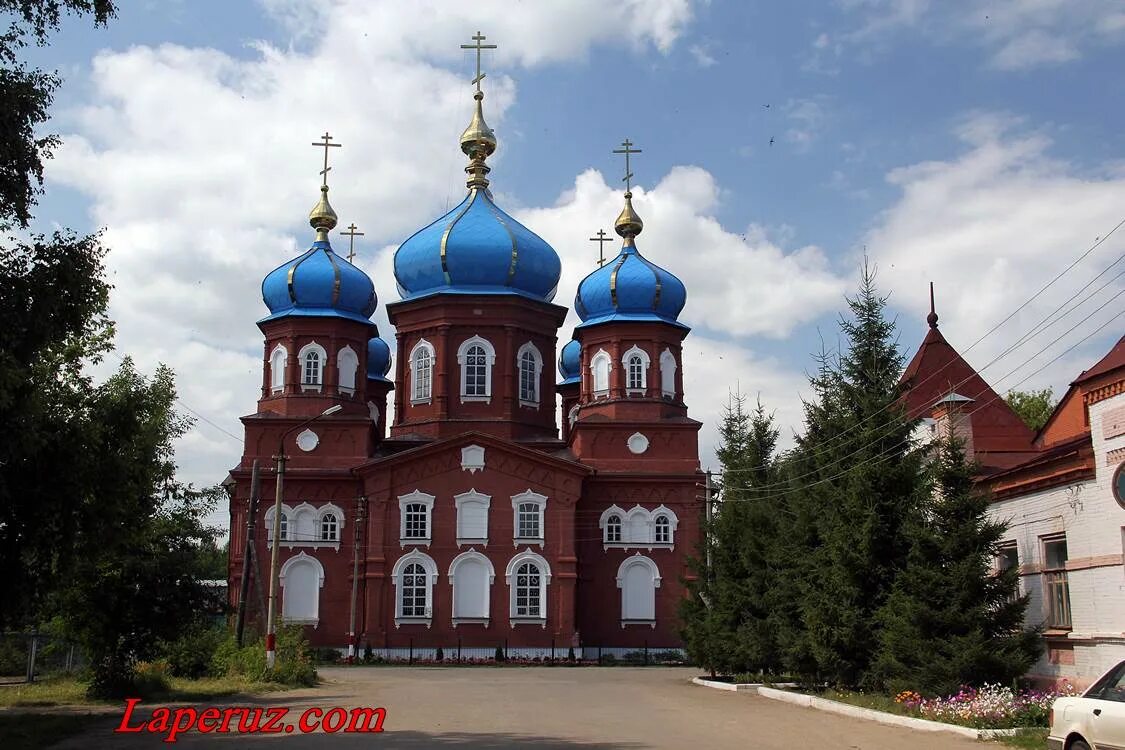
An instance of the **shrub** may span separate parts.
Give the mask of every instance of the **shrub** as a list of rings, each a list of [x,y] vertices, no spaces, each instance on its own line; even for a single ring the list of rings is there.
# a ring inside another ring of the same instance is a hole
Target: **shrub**
[[[896,695],[895,701],[907,709],[926,719],[979,728],[1047,727],[1050,708],[1056,697],[1075,694],[1073,687],[1067,683],[1056,691],[1015,690],[997,685],[986,685],[978,689],[963,687],[958,693],[943,697],[928,699],[913,691],[905,690]]]
[[[373,659],[373,651],[370,645],[370,643],[366,643],[364,647],[363,656],[363,661],[366,663],[372,663]]]
[[[444,659],[444,655],[443,648],[439,646],[436,651],[435,660],[438,662],[442,662]]]
[[[335,664],[339,662],[341,658],[341,654],[337,649],[328,647],[321,647],[313,651],[315,662],[319,664]]]
[[[171,687],[168,679],[171,673],[169,662],[162,660],[150,662],[140,662],[136,665],[132,680],[135,695],[145,698],[157,697],[168,693]]]
[[[502,647],[498,645],[495,650],[495,654],[494,657],[496,662],[503,662],[505,659],[504,653]]]
[[[568,648],[567,661],[572,663],[575,662],[576,658],[575,652],[573,646]]]
[[[210,672],[215,653],[226,637],[223,628],[201,623],[187,629],[180,637],[173,641],[162,642],[159,646],[158,652],[167,664],[170,676],[196,679],[206,676]]]
[[[239,648],[231,635],[218,648],[212,660],[211,671],[213,675],[237,677],[254,681],[270,681],[288,685],[311,686],[315,684],[317,677],[312,653],[299,625],[286,625],[277,632],[277,659],[274,670],[267,670],[265,660],[265,644],[263,638]]]

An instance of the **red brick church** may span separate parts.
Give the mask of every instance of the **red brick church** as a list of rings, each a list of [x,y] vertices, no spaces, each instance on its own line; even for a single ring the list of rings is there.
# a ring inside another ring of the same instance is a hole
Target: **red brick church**
[[[332,248],[328,236],[337,223],[325,183],[309,220],[317,235],[309,250],[267,274],[261,289],[269,314],[257,323],[264,337],[261,397],[245,424],[244,456],[232,471],[230,586],[234,605],[245,554],[252,463],[262,466],[256,549],[263,590],[268,587],[278,446],[286,458],[279,537],[281,620],[303,624],[313,645],[343,648],[350,643],[354,607],[355,641],[380,655],[399,656],[408,648],[508,647],[509,653],[540,655],[552,647],[659,648],[679,646],[678,608],[699,538],[702,504],[697,437],[701,424],[688,416],[683,389],[682,342],[690,329],[677,320],[687,298],[683,282],[641,255],[635,242],[643,227],[627,191],[615,227],[623,242],[620,252],[581,281],[574,303],[581,322],[559,351],[559,329],[569,311],[553,302],[562,264],[552,247],[497,206],[489,189],[487,160],[497,144],[484,118],[478,82],[474,117],[459,142],[469,160],[466,198],[400,244],[393,262],[399,299],[386,307],[394,331],[395,355],[370,318],[378,306],[374,282]],[[548,365],[557,358],[560,383]]]

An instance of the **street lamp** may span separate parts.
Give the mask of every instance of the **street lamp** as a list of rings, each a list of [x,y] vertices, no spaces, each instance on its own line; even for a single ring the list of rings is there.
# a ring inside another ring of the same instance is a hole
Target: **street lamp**
[[[283,485],[286,457],[284,451],[285,438],[293,432],[312,423],[321,418],[339,412],[343,407],[338,404],[326,409],[321,413],[285,431],[280,437],[278,451],[275,457],[276,463],[276,479],[271,558],[270,583],[267,613],[266,656],[267,669],[273,669],[276,657],[276,624],[277,594],[279,586],[279,575],[278,564],[280,541],[280,528],[282,509]]]

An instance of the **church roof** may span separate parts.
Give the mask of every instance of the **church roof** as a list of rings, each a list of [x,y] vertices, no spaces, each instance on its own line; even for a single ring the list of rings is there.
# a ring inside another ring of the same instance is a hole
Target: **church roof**
[[[1073,384],[1081,384],[1125,366],[1125,336],[1122,336],[1112,349],[1089,369],[1082,372]]]

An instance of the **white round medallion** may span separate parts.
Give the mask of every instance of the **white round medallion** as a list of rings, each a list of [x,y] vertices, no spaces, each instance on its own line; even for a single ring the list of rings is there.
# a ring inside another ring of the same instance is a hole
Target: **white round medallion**
[[[647,451],[649,445],[649,441],[647,437],[638,431],[628,439],[628,449],[634,454],[642,454]]]
[[[306,429],[297,435],[296,442],[299,448],[305,452],[309,452],[315,449],[319,443],[319,438],[317,434],[310,429]]]

